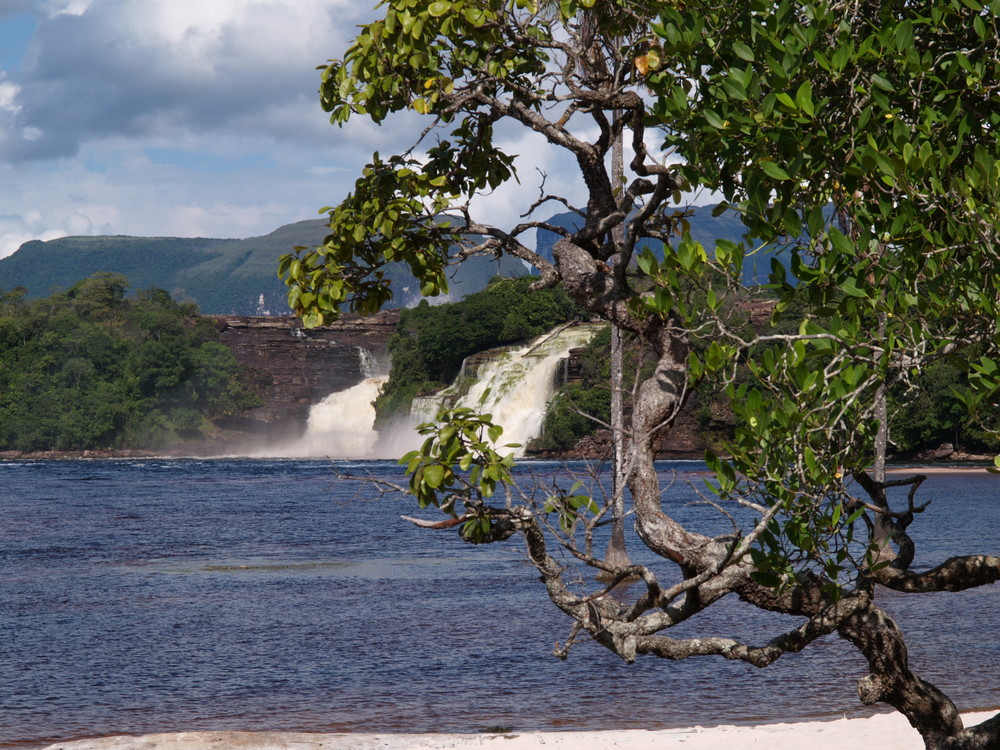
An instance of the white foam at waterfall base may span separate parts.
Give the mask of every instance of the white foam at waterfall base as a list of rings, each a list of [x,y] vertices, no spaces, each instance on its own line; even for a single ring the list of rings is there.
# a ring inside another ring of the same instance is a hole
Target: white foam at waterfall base
[[[301,440],[296,454],[300,456],[327,456],[339,458],[366,458],[371,456],[378,434],[374,429],[375,412],[372,404],[388,376],[368,377],[360,383],[346,390],[332,393],[311,408],[305,433]]]
[[[310,408],[306,428],[300,438],[276,444],[272,442],[262,448],[257,446],[246,454],[259,457],[332,458],[371,458],[378,435],[374,428],[375,413],[373,403],[389,376],[378,372],[380,364],[376,356],[366,348],[358,346],[356,350],[358,358],[358,366],[362,381],[342,391],[333,392]]]

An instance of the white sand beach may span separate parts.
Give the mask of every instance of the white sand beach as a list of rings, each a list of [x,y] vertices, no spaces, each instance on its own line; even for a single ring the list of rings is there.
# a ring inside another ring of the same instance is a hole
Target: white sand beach
[[[698,727],[650,731],[642,730],[622,730],[579,732],[534,732],[503,734],[336,734],[277,732],[187,732],[87,739],[51,745],[47,750],[496,750],[733,750],[765,748],[769,750],[856,750],[867,747],[882,750],[921,750],[924,743],[899,713],[887,713],[867,718],[741,726]],[[988,712],[964,715],[966,726],[977,724],[993,714]]]

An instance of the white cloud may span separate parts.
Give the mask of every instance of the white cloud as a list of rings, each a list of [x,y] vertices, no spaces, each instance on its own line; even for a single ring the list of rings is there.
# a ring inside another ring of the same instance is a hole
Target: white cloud
[[[22,244],[31,240],[41,240],[46,241],[67,235],[65,231],[58,229],[46,229],[44,221],[38,211],[29,211],[25,216],[15,215],[0,216],[0,258],[7,257],[17,250]]]
[[[21,87],[9,81],[4,80],[5,76],[0,70],[0,109],[5,110],[10,113],[17,114],[20,108],[16,100]]]
[[[348,192],[373,151],[397,152],[412,145],[427,121],[405,112],[378,126],[360,117],[337,129],[318,105],[319,65],[344,52],[359,23],[375,16],[374,0],[359,3],[348,0],[0,0],[0,17],[16,2],[18,12],[31,11],[35,27],[16,68],[0,74],[0,195],[4,196],[0,219],[0,258],[14,251],[23,241],[80,233],[228,237],[246,237],[267,233],[288,222],[317,217],[318,207],[334,204]],[[517,154],[521,184],[511,183],[479,201],[481,220],[510,227],[538,196],[538,166],[548,174],[547,190],[581,203],[576,164],[519,127],[502,131],[503,146]],[[563,210],[559,204],[549,204],[539,215]]]
[[[329,126],[316,98],[319,78],[316,66],[344,49],[355,26],[371,10],[360,10],[352,3],[323,0],[101,0],[97,2],[63,1],[46,3],[20,70],[10,74],[0,98],[11,111],[16,96],[19,116],[0,124],[0,159],[12,162],[73,156],[82,144],[120,135],[135,138],[188,132],[262,134],[272,137],[316,140]]]
[[[47,0],[43,4],[44,9],[51,18],[54,18],[62,15],[77,16],[83,15],[88,9],[92,0]]]
[[[318,216],[316,210],[341,198],[368,157],[394,131],[359,121],[337,132],[319,106],[317,65],[343,52],[358,23],[374,13],[369,4],[313,0],[0,0],[0,16],[28,12],[35,16],[17,68],[0,73],[0,194],[5,195],[0,218],[0,258],[28,240],[80,233],[244,237],[270,232],[284,223]]]
[[[83,213],[79,212],[72,212],[64,221],[64,227],[68,235],[77,236],[85,236],[94,234],[94,226],[90,217]]]

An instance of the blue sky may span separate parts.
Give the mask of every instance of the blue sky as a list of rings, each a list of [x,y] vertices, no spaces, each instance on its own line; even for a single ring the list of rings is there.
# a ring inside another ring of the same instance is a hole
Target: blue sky
[[[379,128],[358,120],[341,129],[331,125],[317,102],[318,65],[344,52],[358,24],[375,16],[371,0],[0,0],[0,257],[5,257],[26,241],[75,234],[246,237],[267,233],[285,223],[318,216],[317,210],[342,198],[374,150],[386,152],[408,146],[420,125],[410,116]]]
[[[375,17],[374,0],[0,0],[0,257],[7,256],[28,240],[83,234],[243,237],[265,234],[288,222],[318,217],[318,209],[342,200],[373,151],[398,152],[412,145],[427,122],[409,113],[377,126],[356,118],[341,129],[331,125],[318,103],[319,64],[342,55],[360,24]],[[578,202],[582,196],[574,164],[553,154],[539,137],[513,129],[498,132],[501,147],[518,155],[520,182],[506,185],[481,201],[479,220],[510,227],[535,199],[543,172],[546,189]]]
[[[317,103],[318,65],[343,52],[357,24],[372,16],[374,3],[327,0],[0,0],[0,258],[10,254],[25,241],[74,234],[109,234],[244,237],[270,232],[284,223],[317,216],[317,210],[341,198],[372,151],[394,138],[393,131],[355,122],[340,131],[330,124]]]

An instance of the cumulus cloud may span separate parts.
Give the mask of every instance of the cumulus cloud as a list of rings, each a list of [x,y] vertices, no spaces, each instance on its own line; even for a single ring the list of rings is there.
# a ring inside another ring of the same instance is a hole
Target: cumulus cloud
[[[340,129],[332,126],[318,104],[319,65],[344,51],[360,24],[376,16],[375,3],[350,0],[0,0],[0,18],[24,32],[6,57],[0,56],[0,194],[5,195],[0,218],[0,259],[26,241],[75,234],[108,234],[245,237],[268,233],[284,223],[316,217],[318,207],[335,204],[349,190],[373,151],[398,152],[414,144],[427,120],[405,112],[378,126],[356,117]],[[575,164],[559,160],[541,138],[514,127],[500,134],[506,149],[519,155],[520,184],[505,185],[482,201],[482,221],[510,227],[538,196],[539,167],[548,175],[546,189],[580,203]]]
[[[98,229],[107,230],[106,226],[98,228],[87,214],[79,212],[73,212],[62,218],[61,222],[56,218],[45,216],[40,209],[31,209],[22,215],[18,214],[0,215],[0,258],[6,257],[14,253],[23,244],[32,240],[46,241],[67,236],[90,236],[100,233]],[[54,226],[49,222],[61,223],[62,226]]]
[[[8,71],[0,97],[0,159],[10,162],[73,156],[84,143],[114,136],[138,138],[167,133],[222,132],[290,139],[315,139],[327,136],[329,126],[317,103],[318,74],[314,67],[343,49],[365,10],[346,0],[292,0],[51,0],[34,5],[38,23],[19,70]]]
[[[150,236],[250,237],[269,233],[285,223],[319,217],[318,208],[337,202],[349,189],[364,160],[344,162],[338,170],[316,169],[317,164],[328,167],[335,164],[329,154],[316,155],[313,149],[301,149],[292,144],[270,144],[266,154],[246,154],[246,139],[221,137],[210,139],[189,138],[179,143],[190,150],[177,149],[178,142],[151,139],[140,146],[122,137],[98,145],[84,144],[77,159],[46,164],[22,163],[0,167],[0,192],[5,198],[0,217],[0,259],[31,239],[50,239],[68,234],[120,234]],[[210,146],[212,160],[203,157]],[[87,230],[82,217],[93,226]]]
[[[12,254],[24,243],[34,239],[49,240],[64,236],[68,233],[59,229],[47,229],[46,224],[40,212],[36,210],[23,215],[14,214],[6,215],[0,215],[0,259]]]

